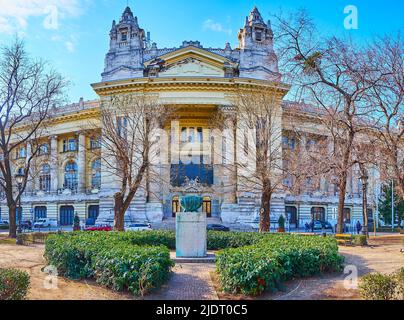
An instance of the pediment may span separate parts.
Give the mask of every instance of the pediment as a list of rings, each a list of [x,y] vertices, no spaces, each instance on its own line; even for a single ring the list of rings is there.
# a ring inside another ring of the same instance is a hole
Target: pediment
[[[224,57],[200,48],[189,46],[191,47],[182,48],[146,62],[144,67],[151,69],[158,65],[159,77],[174,77],[178,76],[195,77],[224,77],[226,68],[232,67],[236,68],[238,66],[230,60]]]

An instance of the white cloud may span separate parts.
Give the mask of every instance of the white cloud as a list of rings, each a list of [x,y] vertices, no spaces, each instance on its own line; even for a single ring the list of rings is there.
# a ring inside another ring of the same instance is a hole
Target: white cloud
[[[43,18],[43,25],[45,29],[51,29],[55,30],[59,28],[59,18],[72,17],[80,15],[82,11],[82,7],[83,3],[89,0],[0,0],[0,33],[11,33],[23,30],[27,28],[30,18],[35,17]]]
[[[72,41],[69,40],[65,42],[65,46],[67,50],[71,53],[74,53],[75,51],[75,43]]]
[[[233,30],[224,28],[222,24],[211,19],[207,19],[203,24],[203,28],[204,30],[208,30],[216,32],[222,32],[227,34],[230,35],[232,34],[232,31]]]

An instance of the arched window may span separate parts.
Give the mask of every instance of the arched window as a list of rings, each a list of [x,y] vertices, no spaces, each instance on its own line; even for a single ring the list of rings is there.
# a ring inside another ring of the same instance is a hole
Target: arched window
[[[39,149],[39,156],[44,155],[49,155],[50,153],[50,148],[49,144],[45,143],[46,144],[42,144]]]
[[[66,163],[65,172],[64,187],[71,190],[76,190],[78,186],[78,168],[77,164],[73,161]]]
[[[101,186],[101,159],[96,159],[92,164],[92,188],[97,188],[98,190]]]
[[[49,192],[50,191],[51,183],[51,170],[50,165],[46,164],[44,164],[41,169],[40,178],[40,190],[45,192]]]

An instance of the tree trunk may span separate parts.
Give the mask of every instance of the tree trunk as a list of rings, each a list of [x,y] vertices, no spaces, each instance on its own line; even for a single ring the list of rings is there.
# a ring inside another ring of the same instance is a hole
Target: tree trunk
[[[121,193],[116,193],[114,197],[114,230],[117,231],[124,231],[124,220],[125,212],[123,209],[123,197]]]
[[[368,203],[367,199],[368,185],[368,176],[367,171],[364,165],[360,164],[361,177],[362,183],[362,190],[363,204],[362,202],[363,208],[363,229],[362,231],[364,235],[368,238],[369,238],[369,234],[368,229],[369,231],[368,224]]]
[[[17,233],[16,216],[16,206],[14,205],[9,205],[9,237],[14,239],[17,238]]]
[[[367,238],[369,238],[368,227],[368,211],[367,206],[368,208],[367,193],[368,185],[367,178],[364,178],[363,181],[362,189],[363,195],[363,219],[364,223],[363,228],[363,234],[366,235]]]
[[[270,232],[270,210],[271,194],[272,193],[263,191],[261,201],[260,217],[260,221],[259,232],[262,233],[266,232]]]
[[[341,180],[339,184],[339,194],[338,215],[337,228],[336,233],[339,234],[343,234],[345,230],[344,225],[344,216],[345,200],[346,192],[347,174],[345,171],[342,175]]]

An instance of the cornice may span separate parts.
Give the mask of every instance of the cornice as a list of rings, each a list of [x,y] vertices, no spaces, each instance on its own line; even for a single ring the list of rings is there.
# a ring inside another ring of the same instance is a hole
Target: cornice
[[[232,78],[210,77],[162,77],[160,78],[137,78],[103,82],[92,84],[92,86],[98,95],[105,96],[116,94],[134,92],[150,92],[173,91],[221,91],[230,93],[241,90],[265,90],[269,89],[280,94],[282,96],[286,95],[291,86],[282,83],[246,78]]]

